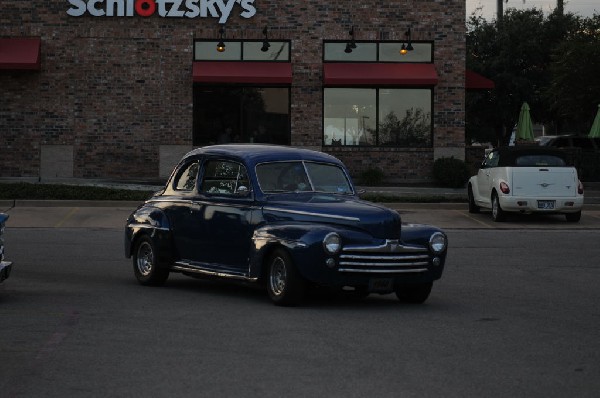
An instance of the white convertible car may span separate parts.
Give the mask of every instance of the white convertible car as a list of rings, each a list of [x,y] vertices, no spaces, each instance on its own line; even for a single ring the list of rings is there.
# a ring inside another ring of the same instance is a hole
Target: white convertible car
[[[583,184],[579,181],[576,168],[572,166],[567,153],[557,149],[530,146],[493,149],[485,158],[477,174],[468,180],[469,213],[478,213],[481,207],[491,209],[494,221],[504,221],[507,212],[535,213],[564,213],[568,222],[576,222],[580,220],[584,197]]]

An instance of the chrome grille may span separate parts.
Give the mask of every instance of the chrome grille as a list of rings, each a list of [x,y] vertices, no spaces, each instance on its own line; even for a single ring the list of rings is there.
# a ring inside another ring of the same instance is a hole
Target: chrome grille
[[[342,250],[339,260],[339,272],[352,273],[407,273],[426,272],[430,257],[427,249],[422,247],[408,246],[400,244],[397,240],[387,240],[384,244],[376,246],[345,246]]]

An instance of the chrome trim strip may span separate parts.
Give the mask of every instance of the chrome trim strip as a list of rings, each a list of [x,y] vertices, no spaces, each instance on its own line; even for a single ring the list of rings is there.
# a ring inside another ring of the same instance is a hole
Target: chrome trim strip
[[[429,271],[425,268],[411,269],[395,269],[383,270],[375,269],[377,270],[371,269],[351,269],[341,268],[337,271],[345,273],[384,273],[388,274],[395,273],[421,273]]]
[[[170,228],[151,226],[153,225],[138,223],[133,223],[126,226],[129,228],[139,228],[152,229],[164,231],[170,231]]]
[[[420,255],[394,256],[387,256],[365,255],[352,255],[342,254],[339,259],[360,260],[419,260],[424,259],[428,260],[430,256],[426,254]]]
[[[399,263],[398,262],[392,263],[383,263],[361,262],[350,262],[340,261],[340,265],[347,266],[368,266],[370,267],[381,268],[393,266],[403,267],[422,266],[426,266],[430,263],[427,261],[423,262]]]
[[[240,280],[253,282],[257,281],[258,277],[249,277],[242,273],[228,273],[200,268],[201,267],[194,266],[188,263],[181,262],[177,262],[175,266],[170,267],[174,270],[188,272],[196,273],[210,276],[214,276],[224,278]]]
[[[285,209],[278,208],[272,207],[264,207],[263,210],[271,211],[275,211],[294,214],[312,216],[339,219],[349,221],[360,222],[360,219],[356,217],[352,217],[342,216],[332,214],[316,213],[304,211]]]
[[[386,252],[390,253],[411,252],[424,252],[428,253],[428,249],[424,247],[409,246],[402,244],[396,239],[391,240],[387,239],[384,244],[379,245],[365,246],[353,246],[351,245],[343,247],[343,252]]]

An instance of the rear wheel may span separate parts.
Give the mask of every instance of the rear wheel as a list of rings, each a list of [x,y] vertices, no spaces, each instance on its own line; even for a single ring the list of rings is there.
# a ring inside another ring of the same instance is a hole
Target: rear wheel
[[[468,199],[469,209],[469,213],[479,213],[480,209],[480,207],[475,204],[474,197],[471,184],[468,187]]]
[[[396,287],[395,292],[398,299],[402,302],[414,304],[420,304],[426,301],[430,295],[433,283],[429,282],[430,283],[409,284]]]
[[[157,256],[153,242],[148,236],[143,236],[137,241],[134,252],[133,259],[133,267],[134,273],[139,283],[143,285],[149,285],[156,286],[164,284],[169,275],[169,271],[166,269],[158,267]]]
[[[289,254],[283,249],[276,249],[270,257],[267,264],[268,268],[267,285],[268,294],[273,303],[280,306],[293,306],[299,304],[304,296],[305,290],[305,282],[295,267]]]
[[[497,193],[494,192],[492,195],[492,216],[493,220],[497,222],[501,222],[505,220],[506,216],[505,212],[504,211],[501,207]]]
[[[565,213],[565,215],[567,222],[579,222],[581,218],[581,211],[579,211],[575,213]]]

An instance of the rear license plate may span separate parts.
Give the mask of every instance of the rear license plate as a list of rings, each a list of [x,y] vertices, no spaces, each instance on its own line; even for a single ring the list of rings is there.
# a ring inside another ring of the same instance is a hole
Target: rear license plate
[[[538,200],[538,209],[551,210],[555,208],[555,201],[551,200]]]
[[[372,292],[389,292],[393,290],[393,280],[390,278],[373,278],[369,280],[369,291]]]

